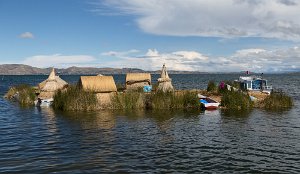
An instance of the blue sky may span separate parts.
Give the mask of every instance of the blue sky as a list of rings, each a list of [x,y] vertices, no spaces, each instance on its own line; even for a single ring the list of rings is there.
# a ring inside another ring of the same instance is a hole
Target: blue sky
[[[295,0],[271,0],[267,1],[241,0],[216,0],[212,1],[198,0],[109,0],[28,0],[24,1],[16,0],[0,0],[0,64],[19,63],[40,67],[66,67],[75,66],[98,67],[124,67],[141,68],[147,70],[158,70],[164,62],[171,69],[177,70],[218,71],[242,71],[246,70],[262,72],[300,71],[300,48],[298,47],[300,39],[300,4]]]

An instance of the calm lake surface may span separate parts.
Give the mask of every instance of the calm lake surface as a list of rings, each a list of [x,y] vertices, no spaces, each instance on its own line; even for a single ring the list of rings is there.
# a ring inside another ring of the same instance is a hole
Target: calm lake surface
[[[20,108],[17,104],[1,98],[10,86],[24,83],[36,85],[48,76],[3,76],[0,81],[0,173],[151,173],[300,173],[300,75],[264,75],[275,88],[282,89],[294,98],[295,106],[289,110],[277,112],[272,112],[256,109],[248,113],[226,112],[221,110],[211,111],[199,111],[195,110],[185,111],[180,110],[144,111],[137,110],[132,112],[112,111],[86,112],[82,113],[65,113],[54,111],[50,108]],[[191,89],[196,88],[205,89],[208,81],[213,80],[217,81],[238,79],[239,74],[202,74],[200,75],[170,75],[176,89]],[[60,76],[69,83],[76,83],[80,76]],[[116,83],[124,83],[125,75],[114,75]],[[158,75],[152,75],[153,80],[157,79]]]

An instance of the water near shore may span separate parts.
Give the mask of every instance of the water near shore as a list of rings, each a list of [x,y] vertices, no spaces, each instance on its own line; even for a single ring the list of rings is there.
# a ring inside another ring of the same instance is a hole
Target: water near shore
[[[276,112],[272,112],[256,109],[248,113],[226,112],[221,110],[213,111],[187,111],[175,110],[122,112],[118,111],[108,111],[81,113],[68,113],[56,112],[51,109],[21,108],[15,103],[10,102],[1,98],[11,85],[26,83],[35,85],[45,79],[47,76],[5,76],[0,81],[0,173],[97,173],[101,172],[106,173],[143,173],[148,172],[152,173],[183,172],[190,173],[194,172],[225,173],[260,173],[264,172],[275,173],[300,173],[300,98],[299,75],[265,75],[274,88],[282,89],[294,98],[295,105],[291,110]],[[217,82],[223,80],[232,80],[238,78],[238,74],[215,75],[171,75],[175,88],[180,89],[205,88],[208,81],[213,79]],[[65,80],[71,83],[76,83],[80,76],[60,76]],[[125,75],[116,75],[114,80],[118,83],[124,83]],[[157,79],[156,74],[152,79]]]

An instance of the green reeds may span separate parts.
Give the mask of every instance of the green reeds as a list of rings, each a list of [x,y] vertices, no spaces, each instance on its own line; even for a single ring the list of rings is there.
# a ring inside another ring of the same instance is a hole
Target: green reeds
[[[175,109],[196,108],[200,108],[201,106],[196,92],[184,91],[179,93],[169,92],[165,93],[161,92],[151,93],[145,93],[133,91],[129,91],[125,93],[120,93],[118,94],[113,96],[111,100],[113,110],[114,109],[123,109],[127,110],[134,109]]]
[[[196,92],[184,91],[180,92],[179,94],[179,92],[175,93],[173,92],[169,92],[165,93],[161,92],[152,93],[147,96],[148,98],[146,106],[151,109],[178,109],[195,108],[199,108],[201,107],[201,103],[200,103]]]
[[[274,91],[276,92],[272,92],[263,102],[263,105],[265,109],[272,110],[278,110],[291,108],[293,105],[293,99],[282,91]]]
[[[215,82],[213,81],[209,81],[207,87],[207,92],[213,92],[217,91],[217,86]]]
[[[69,86],[67,90],[58,90],[54,96],[53,107],[55,109],[66,111],[78,111],[97,110],[98,102],[96,95],[92,92],[83,90],[83,89],[76,86]]]
[[[221,106],[225,107],[226,109],[241,110],[247,110],[252,108],[253,107],[253,103],[250,99],[249,95],[242,92],[236,91],[225,91],[227,92],[223,92],[223,95],[221,101]]]
[[[141,93],[142,92],[131,91],[130,92],[122,93],[117,94],[112,96],[111,100],[111,104],[113,109],[127,109],[125,110],[132,109],[139,109],[144,108],[145,104],[145,94]]]
[[[4,97],[10,99],[10,100],[14,100],[18,101],[21,106],[27,106],[34,105],[34,101],[36,98],[35,89],[32,87],[26,84],[21,84],[14,87],[11,87],[5,95]]]
[[[126,89],[124,85],[120,83],[118,83],[116,84],[117,90],[118,91],[124,91]]]

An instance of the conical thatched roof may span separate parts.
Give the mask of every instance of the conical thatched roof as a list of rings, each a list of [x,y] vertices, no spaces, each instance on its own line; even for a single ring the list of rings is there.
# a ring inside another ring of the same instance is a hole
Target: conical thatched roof
[[[39,88],[41,91],[48,92],[54,92],[60,89],[66,88],[65,87],[69,84],[63,80],[58,76],[55,75],[55,71],[54,68],[53,68],[48,78],[49,79],[47,79],[39,84]]]
[[[158,79],[158,84],[159,82],[158,89],[159,90],[165,92],[171,91],[175,90],[174,89],[171,82],[172,80],[170,79],[168,74],[167,71],[165,64],[164,64],[162,68],[161,76],[162,77]]]
[[[55,71],[54,68],[53,68],[48,78],[39,84],[38,86],[41,92],[39,95],[39,98],[44,99],[52,98],[56,91],[60,89],[65,89],[63,88],[67,87],[68,83],[63,80],[58,76],[55,75]]]
[[[169,76],[167,72],[167,70],[165,65],[164,63],[162,69],[161,74],[161,78],[169,78]]]
[[[127,74],[126,75],[126,84],[130,85],[131,84],[138,82],[149,82],[147,83],[151,84],[151,74],[149,73],[129,73]]]
[[[81,76],[80,78],[79,85],[85,90],[90,90],[97,93],[115,92],[117,91],[117,88],[114,80],[112,76]]]

